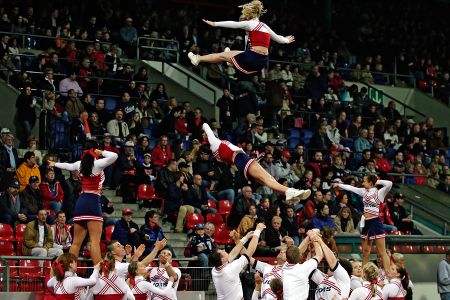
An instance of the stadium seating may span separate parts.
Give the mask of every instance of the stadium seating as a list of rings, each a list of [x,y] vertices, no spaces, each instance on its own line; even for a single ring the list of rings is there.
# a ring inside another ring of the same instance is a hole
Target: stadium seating
[[[15,240],[14,236],[13,229],[9,224],[0,223],[0,241],[13,241]]]
[[[196,225],[197,224],[201,223],[205,223],[203,216],[199,213],[188,213],[186,216],[185,227],[188,229],[194,229]]]
[[[214,235],[215,242],[219,245],[227,245],[234,244],[234,243],[233,239],[229,236],[230,232],[227,228],[226,225],[227,224],[221,224],[220,226],[216,227],[216,229]]]
[[[215,227],[217,227],[224,223],[223,217],[219,214],[212,213],[208,213],[206,216],[206,222],[210,222],[210,223],[214,224]]]
[[[5,256],[12,256],[16,255],[14,248],[14,246],[12,242],[4,241],[0,241],[0,255]]]
[[[114,227],[114,225],[110,225],[110,226],[105,227],[105,240],[107,243],[111,241],[113,232],[114,230],[115,225]]]
[[[216,204],[213,200],[209,199],[208,201],[208,205],[210,208],[217,209],[217,205]]]
[[[227,215],[231,212],[232,204],[230,201],[226,200],[219,200],[218,203],[218,213],[223,215]]]
[[[164,205],[164,199],[156,195],[154,187],[148,184],[142,184],[138,186],[137,197],[136,197],[138,201],[151,201],[149,202],[155,201],[159,201],[161,210],[162,212]]]

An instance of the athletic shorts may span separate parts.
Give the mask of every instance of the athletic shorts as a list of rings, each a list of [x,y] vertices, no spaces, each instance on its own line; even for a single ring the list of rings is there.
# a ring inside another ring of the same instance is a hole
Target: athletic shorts
[[[252,74],[258,72],[262,69],[267,66],[268,62],[268,55],[260,54],[252,50],[247,50],[231,58],[231,60],[236,69],[241,72],[245,74]]]
[[[73,215],[74,215],[73,221],[75,222],[94,221],[98,221],[103,222],[102,212],[100,199],[100,195],[92,193],[81,193],[77,201],[75,206]]]
[[[385,233],[383,225],[379,217],[378,217],[367,220],[366,218],[365,223],[365,224],[361,231],[360,235],[362,239],[366,239],[373,240],[383,238],[385,238]]]
[[[248,180],[248,176],[247,175],[248,169],[251,164],[255,159],[250,158],[247,154],[242,152],[243,153],[239,153],[235,156],[234,163],[238,170],[243,173],[246,179]]]

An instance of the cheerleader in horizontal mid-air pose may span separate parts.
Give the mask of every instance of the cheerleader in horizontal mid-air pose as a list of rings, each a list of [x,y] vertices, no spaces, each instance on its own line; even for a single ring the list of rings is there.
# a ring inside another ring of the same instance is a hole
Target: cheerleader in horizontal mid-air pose
[[[338,187],[345,190],[355,193],[363,198],[364,210],[364,214],[361,219],[360,225],[361,229],[363,260],[362,264],[364,265],[369,262],[369,258],[371,251],[372,242],[375,241],[378,254],[382,258],[384,270],[389,273],[390,267],[390,259],[386,252],[384,227],[379,217],[380,204],[383,203],[386,196],[392,187],[392,182],[387,180],[377,180],[377,175],[365,175],[363,182],[363,188],[357,188],[353,186],[339,183],[333,183],[332,187],[334,188]],[[377,185],[384,186],[378,190]]]
[[[43,299],[54,299],[71,300],[75,300],[82,299],[82,289],[88,287],[94,286],[97,282],[99,275],[100,263],[95,264],[94,270],[90,277],[88,278],[77,277],[76,271],[77,269],[77,259],[72,253],[65,253],[58,257],[52,266],[53,277],[47,282],[47,287],[52,288],[53,296]]]
[[[90,253],[94,264],[97,264],[101,259],[100,243],[103,226],[103,221],[101,205],[100,201],[102,185],[104,181],[105,177],[103,170],[112,164],[117,160],[118,155],[113,152],[90,149],[84,151],[80,161],[73,163],[56,163],[48,160],[48,168],[55,167],[70,171],[80,171],[82,187],[82,192],[78,198],[73,212],[74,232],[73,242],[70,248],[69,252],[73,254],[77,257],[79,256],[80,248],[85,238],[88,233],[92,245]]]
[[[306,199],[310,196],[311,192],[310,190],[298,190],[293,188],[289,188],[281,184],[276,180],[261,166],[257,160],[251,158],[240,148],[225,140],[218,139],[207,123],[203,123],[203,129],[207,136],[207,138],[214,156],[218,161],[228,164],[234,164],[239,171],[242,172],[247,180],[249,175],[261,184],[265,185],[280,194],[284,194],[286,197],[286,201],[291,201],[291,204],[294,204],[292,198]]]
[[[246,51],[231,51],[227,47],[223,53],[215,53],[202,56],[189,52],[188,56],[192,64],[196,66],[200,63],[204,62],[209,63],[213,63],[226,62],[235,66],[237,70],[245,74],[251,74],[259,71],[267,66],[270,41],[272,39],[277,42],[283,44],[288,44],[294,42],[294,36],[289,36],[283,37],[273,32],[269,26],[259,20],[260,16],[266,12],[261,1],[257,0],[251,2],[241,6],[242,10],[242,14],[239,22],[231,21],[214,22],[204,19],[203,21],[207,24],[214,27],[221,27],[246,30],[246,44],[248,41],[250,45],[246,47]]]

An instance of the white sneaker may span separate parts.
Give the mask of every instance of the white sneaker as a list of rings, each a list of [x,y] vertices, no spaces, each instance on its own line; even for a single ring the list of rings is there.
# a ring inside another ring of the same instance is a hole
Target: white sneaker
[[[292,188],[288,188],[285,193],[286,197],[286,200],[290,200],[293,198],[298,197],[302,200],[306,199],[311,195],[311,191],[309,189],[307,190],[299,190]]]
[[[196,66],[199,64],[199,55],[197,55],[191,52],[189,52],[188,55],[188,57],[193,65]]]
[[[228,47],[226,47],[225,49],[224,47],[224,52],[229,52],[232,50]],[[233,66],[233,64],[229,62],[227,62],[228,67],[229,66]]]

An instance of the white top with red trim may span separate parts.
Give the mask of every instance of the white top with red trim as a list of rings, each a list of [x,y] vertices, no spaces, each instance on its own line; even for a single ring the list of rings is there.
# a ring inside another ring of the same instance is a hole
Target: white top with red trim
[[[309,290],[309,280],[310,274],[318,267],[318,262],[316,258],[312,258],[301,264],[292,264],[286,263],[283,267],[282,271],[283,285],[283,300],[305,300],[308,298]]]
[[[271,39],[280,44],[286,44],[290,42],[286,37],[276,34],[267,24],[260,22],[258,18],[253,18],[255,19],[244,21],[228,21],[214,22],[216,27],[221,27],[246,30],[248,32],[256,30],[256,31],[269,34]],[[247,44],[248,37],[246,35],[246,39],[245,43]],[[250,39],[250,43],[252,42]]]
[[[385,285],[383,288],[383,299],[386,300],[403,300],[407,294],[407,292],[403,287],[400,280],[398,279],[391,279],[390,283]]]
[[[156,287],[151,283],[145,280],[143,276],[136,276],[135,279],[135,286],[131,289],[133,294],[147,294],[148,297],[150,297],[152,292],[163,296],[170,297],[171,293],[171,287],[173,283],[172,281],[169,281],[167,285],[163,288],[158,288]]]
[[[249,264],[249,260],[248,256],[244,254],[239,258],[230,263],[223,265],[219,267],[214,267],[212,270],[212,277],[216,290],[217,296],[217,300],[239,300],[243,299],[243,295],[242,284],[239,275],[242,270]]]
[[[263,274],[263,279],[261,287],[261,299],[270,300],[276,300],[277,298],[276,294],[271,290],[270,285],[270,281],[275,278],[282,279],[282,271],[283,265],[272,265],[260,261],[256,261],[255,269]]]
[[[115,272],[111,272],[108,276],[101,275],[98,280],[94,287],[89,290],[88,296],[92,298],[86,298],[89,299],[93,299],[93,294],[94,295],[101,295],[124,294],[123,300],[135,300],[134,296],[130,288],[123,278],[118,276]]]
[[[367,213],[373,216],[374,218],[379,216],[379,211],[380,203],[383,203],[385,197],[388,193],[392,187],[392,182],[387,180],[378,180],[375,184],[384,186],[379,190],[375,187],[370,189],[361,188],[357,188],[350,185],[342,184],[338,184],[339,187],[343,189],[354,193],[359,195],[359,196],[363,197],[364,209],[364,213]]]
[[[334,300],[347,299],[349,295],[350,291],[350,278],[346,270],[338,263],[333,271],[333,275],[329,276],[317,269],[313,271],[311,279],[318,285],[315,292],[315,300]]]
[[[62,294],[66,295],[70,294],[74,294],[76,300],[80,299],[84,299],[83,293],[80,293],[80,289],[87,287],[94,286],[97,282],[99,275],[99,270],[94,270],[90,277],[86,279],[86,278],[77,277],[76,273],[66,271],[65,276],[62,282],[56,280],[56,277],[52,277],[47,283],[47,287],[54,289],[54,294],[58,295]]]
[[[165,287],[169,286],[169,290],[166,295],[161,294],[153,292],[151,298],[153,300],[177,300],[176,292],[181,278],[181,272],[179,268],[173,268],[176,273],[178,278],[172,284],[169,280],[169,276],[165,268],[156,267],[151,269],[149,279],[151,283],[155,287],[161,289],[165,288]]]
[[[94,160],[94,165],[92,171],[92,175],[88,177],[84,177],[80,173],[82,184],[82,192],[93,193],[98,194],[102,187],[103,182],[105,178],[103,170],[104,169],[112,164],[117,160],[118,156],[116,153],[104,150],[103,149],[102,154],[103,158]],[[57,163],[54,165],[58,168],[70,171],[80,170],[81,161],[78,161],[74,163]]]
[[[375,296],[372,292],[371,286],[370,284],[366,284],[361,287],[356,289],[353,291],[348,299],[349,300],[383,300],[383,292],[381,287],[377,285]]]
[[[363,286],[363,279],[360,277],[359,277],[352,275],[351,278],[350,289],[350,293],[354,290],[358,288]]]

